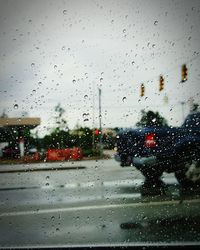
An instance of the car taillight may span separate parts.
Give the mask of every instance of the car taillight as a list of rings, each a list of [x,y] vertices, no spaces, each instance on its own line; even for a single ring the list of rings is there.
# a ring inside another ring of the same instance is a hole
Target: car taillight
[[[157,146],[155,138],[155,135],[156,137],[155,133],[150,133],[146,135],[145,136],[145,147],[152,148]]]

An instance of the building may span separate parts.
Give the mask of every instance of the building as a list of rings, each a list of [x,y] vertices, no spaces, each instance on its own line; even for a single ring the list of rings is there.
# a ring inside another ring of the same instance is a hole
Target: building
[[[28,129],[32,129],[40,125],[40,118],[16,118],[0,117],[0,150],[4,147],[10,145],[11,142],[16,144],[19,148],[21,158],[22,157],[24,156],[25,131]],[[16,133],[16,137],[12,135]]]

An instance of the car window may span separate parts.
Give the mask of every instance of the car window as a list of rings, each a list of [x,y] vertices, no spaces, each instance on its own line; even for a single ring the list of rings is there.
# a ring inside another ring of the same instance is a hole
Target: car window
[[[143,247],[161,245],[169,246],[200,245],[199,205],[200,167],[200,128],[199,124],[200,112],[199,70],[200,62],[200,0],[148,0],[115,0],[56,0],[31,1],[21,0],[0,0],[0,174],[0,248],[51,247],[139,246]]]

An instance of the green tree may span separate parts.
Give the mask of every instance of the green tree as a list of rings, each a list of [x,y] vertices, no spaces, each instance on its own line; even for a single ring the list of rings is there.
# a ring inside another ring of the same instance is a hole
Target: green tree
[[[64,108],[62,108],[60,104],[57,104],[55,107],[55,117],[54,115],[56,125],[51,131],[49,135],[44,136],[43,141],[42,143],[44,148],[48,149],[49,148],[58,148],[58,149],[62,148],[66,148],[70,146],[71,145],[70,140],[70,138],[66,119],[64,117],[65,112]]]
[[[54,109],[56,114],[55,118],[56,126],[56,130],[61,130],[59,131],[63,130],[66,131],[64,130],[68,130],[67,122],[64,117],[65,111],[61,106],[59,102],[55,107],[55,109]]]
[[[138,122],[136,124],[137,127],[163,127],[168,126],[167,120],[158,113],[160,112],[155,112],[150,110],[148,111],[142,110],[141,113],[142,117],[141,115],[141,120]]]

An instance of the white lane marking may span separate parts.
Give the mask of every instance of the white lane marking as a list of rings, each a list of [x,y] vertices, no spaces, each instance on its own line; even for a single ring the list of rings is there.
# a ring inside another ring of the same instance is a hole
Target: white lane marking
[[[88,187],[95,187],[97,183],[98,185],[98,182],[87,182],[85,183],[80,183],[80,187],[85,187],[83,188]]]
[[[65,184],[64,187],[67,188],[77,188],[78,187],[78,183],[67,183],[69,184]]]
[[[28,215],[41,214],[50,213],[78,211],[89,210],[106,209],[111,208],[109,209],[116,208],[124,208],[133,207],[131,208],[138,207],[144,207],[148,209],[151,206],[160,206],[160,205],[164,206],[175,205],[182,206],[186,204],[187,204],[188,208],[190,204],[200,204],[200,199],[193,199],[191,200],[184,200],[184,201],[180,203],[180,200],[157,201],[141,202],[125,204],[113,204],[88,206],[73,207],[61,208],[42,209],[37,211],[32,210],[30,211],[26,211],[8,212],[2,213],[1,212],[0,217],[13,216]]]
[[[104,181],[103,184],[104,186],[109,187],[116,186],[114,187],[119,186],[117,187],[123,186],[121,187],[126,186],[141,185],[144,181],[141,179],[135,179],[133,180],[125,180],[109,181]]]
[[[86,188],[91,187],[91,188],[102,187],[113,187],[117,188],[124,187],[137,187],[143,184],[144,180],[142,179],[133,179],[135,180],[129,179],[124,180],[106,181],[100,180],[88,182],[78,183],[80,182],[73,183],[69,183],[61,185],[51,185],[39,186],[36,188],[41,189],[52,189],[61,188],[72,189],[80,187],[82,188]],[[166,184],[178,184],[176,178],[170,177],[164,177],[163,180]],[[26,189],[27,188],[22,187],[14,187],[17,189]],[[26,187],[28,188],[27,189],[31,189],[33,187]],[[4,186],[3,190],[7,189]],[[11,189],[14,190],[14,188]],[[0,189],[1,191],[1,187]]]

